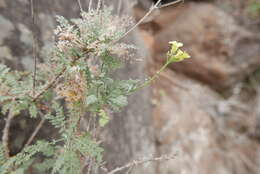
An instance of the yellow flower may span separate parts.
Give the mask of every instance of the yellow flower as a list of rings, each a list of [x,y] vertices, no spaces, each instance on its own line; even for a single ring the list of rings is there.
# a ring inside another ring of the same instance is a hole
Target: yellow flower
[[[169,44],[171,44],[171,52],[172,54],[176,53],[177,50],[183,46],[183,43],[175,41],[170,41]]]
[[[187,52],[183,51],[180,48],[184,45],[181,43],[176,41],[172,41],[168,43],[172,44],[171,45],[171,49],[167,54],[168,59],[168,63],[177,62],[183,61],[184,59],[189,58],[190,58],[190,56]]]

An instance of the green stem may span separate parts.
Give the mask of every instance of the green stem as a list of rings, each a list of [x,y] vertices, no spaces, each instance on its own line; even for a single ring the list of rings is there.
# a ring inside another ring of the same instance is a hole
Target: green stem
[[[131,91],[129,92],[132,93],[145,87],[150,85],[153,81],[157,79],[161,73],[162,72],[164,71],[167,66],[172,62],[168,61],[154,74],[156,75],[154,75],[148,80],[142,84]]]

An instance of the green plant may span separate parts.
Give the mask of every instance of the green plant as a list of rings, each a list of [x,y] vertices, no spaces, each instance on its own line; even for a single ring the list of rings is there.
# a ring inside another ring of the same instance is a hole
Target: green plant
[[[260,2],[258,0],[255,0],[251,1],[248,7],[248,10],[251,15],[255,16],[259,16],[260,14]]]
[[[103,150],[96,135],[97,128],[103,127],[110,121],[109,112],[115,112],[127,105],[127,97],[134,92],[148,85],[157,78],[160,73],[170,64],[174,62],[178,62],[190,57],[186,52],[181,51],[182,44],[178,42],[170,42],[171,48],[167,55],[167,59],[165,65],[152,77],[143,83],[138,80],[117,80],[113,78],[112,73],[121,66],[130,49],[136,49],[133,45],[125,44],[118,41],[128,32],[127,28],[131,23],[128,16],[122,17],[112,15],[110,7],[103,10],[93,10],[81,13],[81,18],[77,19],[68,20],[60,16],[56,18],[59,24],[55,32],[57,41],[48,55],[49,59],[38,67],[37,81],[35,81],[31,72],[26,72],[12,71],[4,65],[0,65],[0,98],[1,110],[3,114],[7,114],[6,124],[3,131],[3,135],[0,150],[0,174],[17,174],[25,173],[30,167],[41,172],[46,172],[66,174],[76,174],[81,173],[86,166],[86,162],[92,164],[87,167],[93,169],[102,166],[103,162],[102,157]],[[38,130],[37,128],[20,153],[10,157],[9,148],[9,130],[12,119],[16,116],[19,116],[22,111],[29,114],[31,118],[42,117],[42,120],[50,122],[53,126],[59,130],[60,135],[60,139],[49,141],[41,140],[31,145],[33,139]],[[83,117],[89,117],[88,129],[84,131],[81,130],[79,124]],[[33,85],[33,90],[29,87]],[[41,156],[40,161],[37,157]]]

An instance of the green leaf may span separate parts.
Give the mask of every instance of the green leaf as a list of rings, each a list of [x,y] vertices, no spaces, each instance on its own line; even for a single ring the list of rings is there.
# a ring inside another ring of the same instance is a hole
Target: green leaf
[[[50,159],[45,159],[43,162],[35,164],[34,167],[36,169],[40,172],[44,172],[50,170],[53,166],[54,163],[55,165],[55,159],[54,159],[48,158]]]
[[[127,105],[128,103],[127,98],[128,97],[121,95],[115,98],[110,99],[111,102],[118,107],[123,107]]]
[[[129,79],[131,80],[124,80],[120,81],[118,87],[119,85],[120,89],[124,90],[125,93],[126,91],[126,93],[131,91],[135,89],[139,81],[140,80],[135,80]]]
[[[45,115],[45,118],[56,128],[58,128],[60,133],[62,133],[65,129],[66,119],[64,113],[63,108],[58,102],[54,102],[53,101],[52,106],[55,112],[55,116],[50,112]]]
[[[15,103],[11,102],[8,103],[4,105],[3,105],[1,109],[3,110],[1,111],[3,115],[4,114],[5,115],[6,114],[9,109],[10,111],[10,108],[12,108],[14,104]]]
[[[25,162],[24,163],[24,164],[14,171],[11,172],[11,174],[24,174],[28,173],[26,172],[29,168],[33,162],[34,160],[35,159],[31,159]]]
[[[63,151],[58,157],[55,163],[54,164],[53,171],[52,169],[52,174],[57,174],[55,173],[64,174],[80,174],[81,164],[80,160],[77,154],[74,150],[68,149],[64,149],[64,153]]]
[[[121,63],[119,59],[110,55],[109,51],[105,50],[101,55],[101,57],[103,61],[104,65],[103,64],[103,69],[104,69],[108,72],[112,70],[114,70],[120,67]]]
[[[99,146],[96,142],[92,140],[90,136],[86,134],[87,135],[84,135],[75,139],[73,146],[73,149],[77,150],[84,155],[89,156],[96,159],[97,162],[100,163],[102,162],[102,154],[104,150],[104,149],[100,147]]]
[[[17,102],[14,102],[13,109],[14,114],[16,115],[20,114],[21,111],[27,109],[29,104],[29,102],[25,100],[21,100]]]
[[[66,28],[70,27],[69,21],[65,18],[62,16],[58,16],[57,14],[56,19],[57,21],[61,27],[65,28],[68,27]]]
[[[29,108],[29,112],[31,117],[34,118],[38,117],[37,116],[38,111],[37,106],[33,103],[32,103]]]
[[[99,111],[99,117],[100,115],[99,121],[99,125],[102,127],[104,127],[109,121],[110,120],[106,112],[102,109]]]
[[[33,162],[34,158],[34,157],[37,153],[45,151],[50,147],[50,143],[43,141],[37,141],[37,143],[33,145],[27,146],[27,147],[23,149],[23,151],[8,159],[0,168],[2,173],[4,174],[8,173],[8,170],[15,166],[16,168],[17,169],[13,172],[16,173],[21,173],[25,171],[30,165]]]
[[[0,96],[0,102],[4,102],[5,100],[9,100],[13,98],[10,96]]]
[[[4,149],[2,143],[0,142],[0,166],[2,166],[6,162],[5,152],[4,152]],[[0,169],[2,168],[0,167]],[[2,171],[0,170],[0,171]]]
[[[89,105],[96,103],[98,100],[96,96],[95,95],[91,95],[87,97],[86,100],[86,104]]]
[[[0,77],[4,77],[9,71],[10,69],[5,65],[4,64],[0,64]]]

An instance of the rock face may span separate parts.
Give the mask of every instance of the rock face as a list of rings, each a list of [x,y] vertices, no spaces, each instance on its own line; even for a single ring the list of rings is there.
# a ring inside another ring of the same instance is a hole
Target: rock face
[[[237,24],[233,17],[229,15],[214,5],[203,3],[199,4],[191,3],[180,9],[179,10],[180,12],[174,20],[164,21],[164,26],[160,34],[156,35],[154,40],[155,58],[163,61],[165,53],[169,48],[168,43],[171,40],[175,40],[182,41],[185,45],[185,47],[192,57],[192,59],[172,66],[172,69],[182,72],[193,78],[194,78],[209,84],[216,89],[221,89],[230,87],[245,78],[250,73],[256,69],[260,62],[260,36],[245,29]]]
[[[146,22],[140,28],[143,37],[150,47],[153,59],[149,64],[154,74],[158,68],[158,64],[165,62],[166,53],[169,49],[169,41],[176,40],[184,43],[184,47],[192,58],[180,63],[173,64],[167,71],[163,73],[153,89],[154,95],[154,123],[158,155],[169,154],[177,154],[176,159],[161,163],[157,165],[157,173],[166,174],[184,173],[199,174],[228,174],[232,173],[243,174],[259,174],[259,140],[259,101],[259,78],[254,77],[256,73],[259,77],[260,57],[260,49],[259,30],[251,29],[245,24],[251,22],[244,22],[250,18],[245,16],[246,7],[244,1],[236,0],[234,1],[214,1],[214,3],[198,2],[199,1],[185,3],[175,8],[171,7],[163,9],[153,15],[153,19]],[[141,10],[137,8],[136,13],[137,19],[143,15]],[[243,80],[254,78],[253,88],[251,83]],[[233,7],[240,6],[239,10]],[[222,5],[227,3],[231,6]]]
[[[164,72],[156,84],[154,89],[155,97],[154,102],[155,106],[154,113],[154,123],[156,131],[157,148],[158,154],[176,154],[176,158],[167,162],[163,162],[158,165],[158,173],[163,174],[185,173],[200,174],[214,174],[237,173],[245,174],[258,173],[256,168],[256,152],[259,145],[244,134],[241,134],[235,131],[239,126],[239,122],[233,126],[225,124],[231,123],[231,120],[225,120],[218,110],[218,106],[223,100],[219,95],[208,87],[200,83],[190,79],[180,74],[169,71]],[[238,118],[238,113],[233,111],[228,113],[228,117]],[[241,118],[240,122],[244,122]]]

